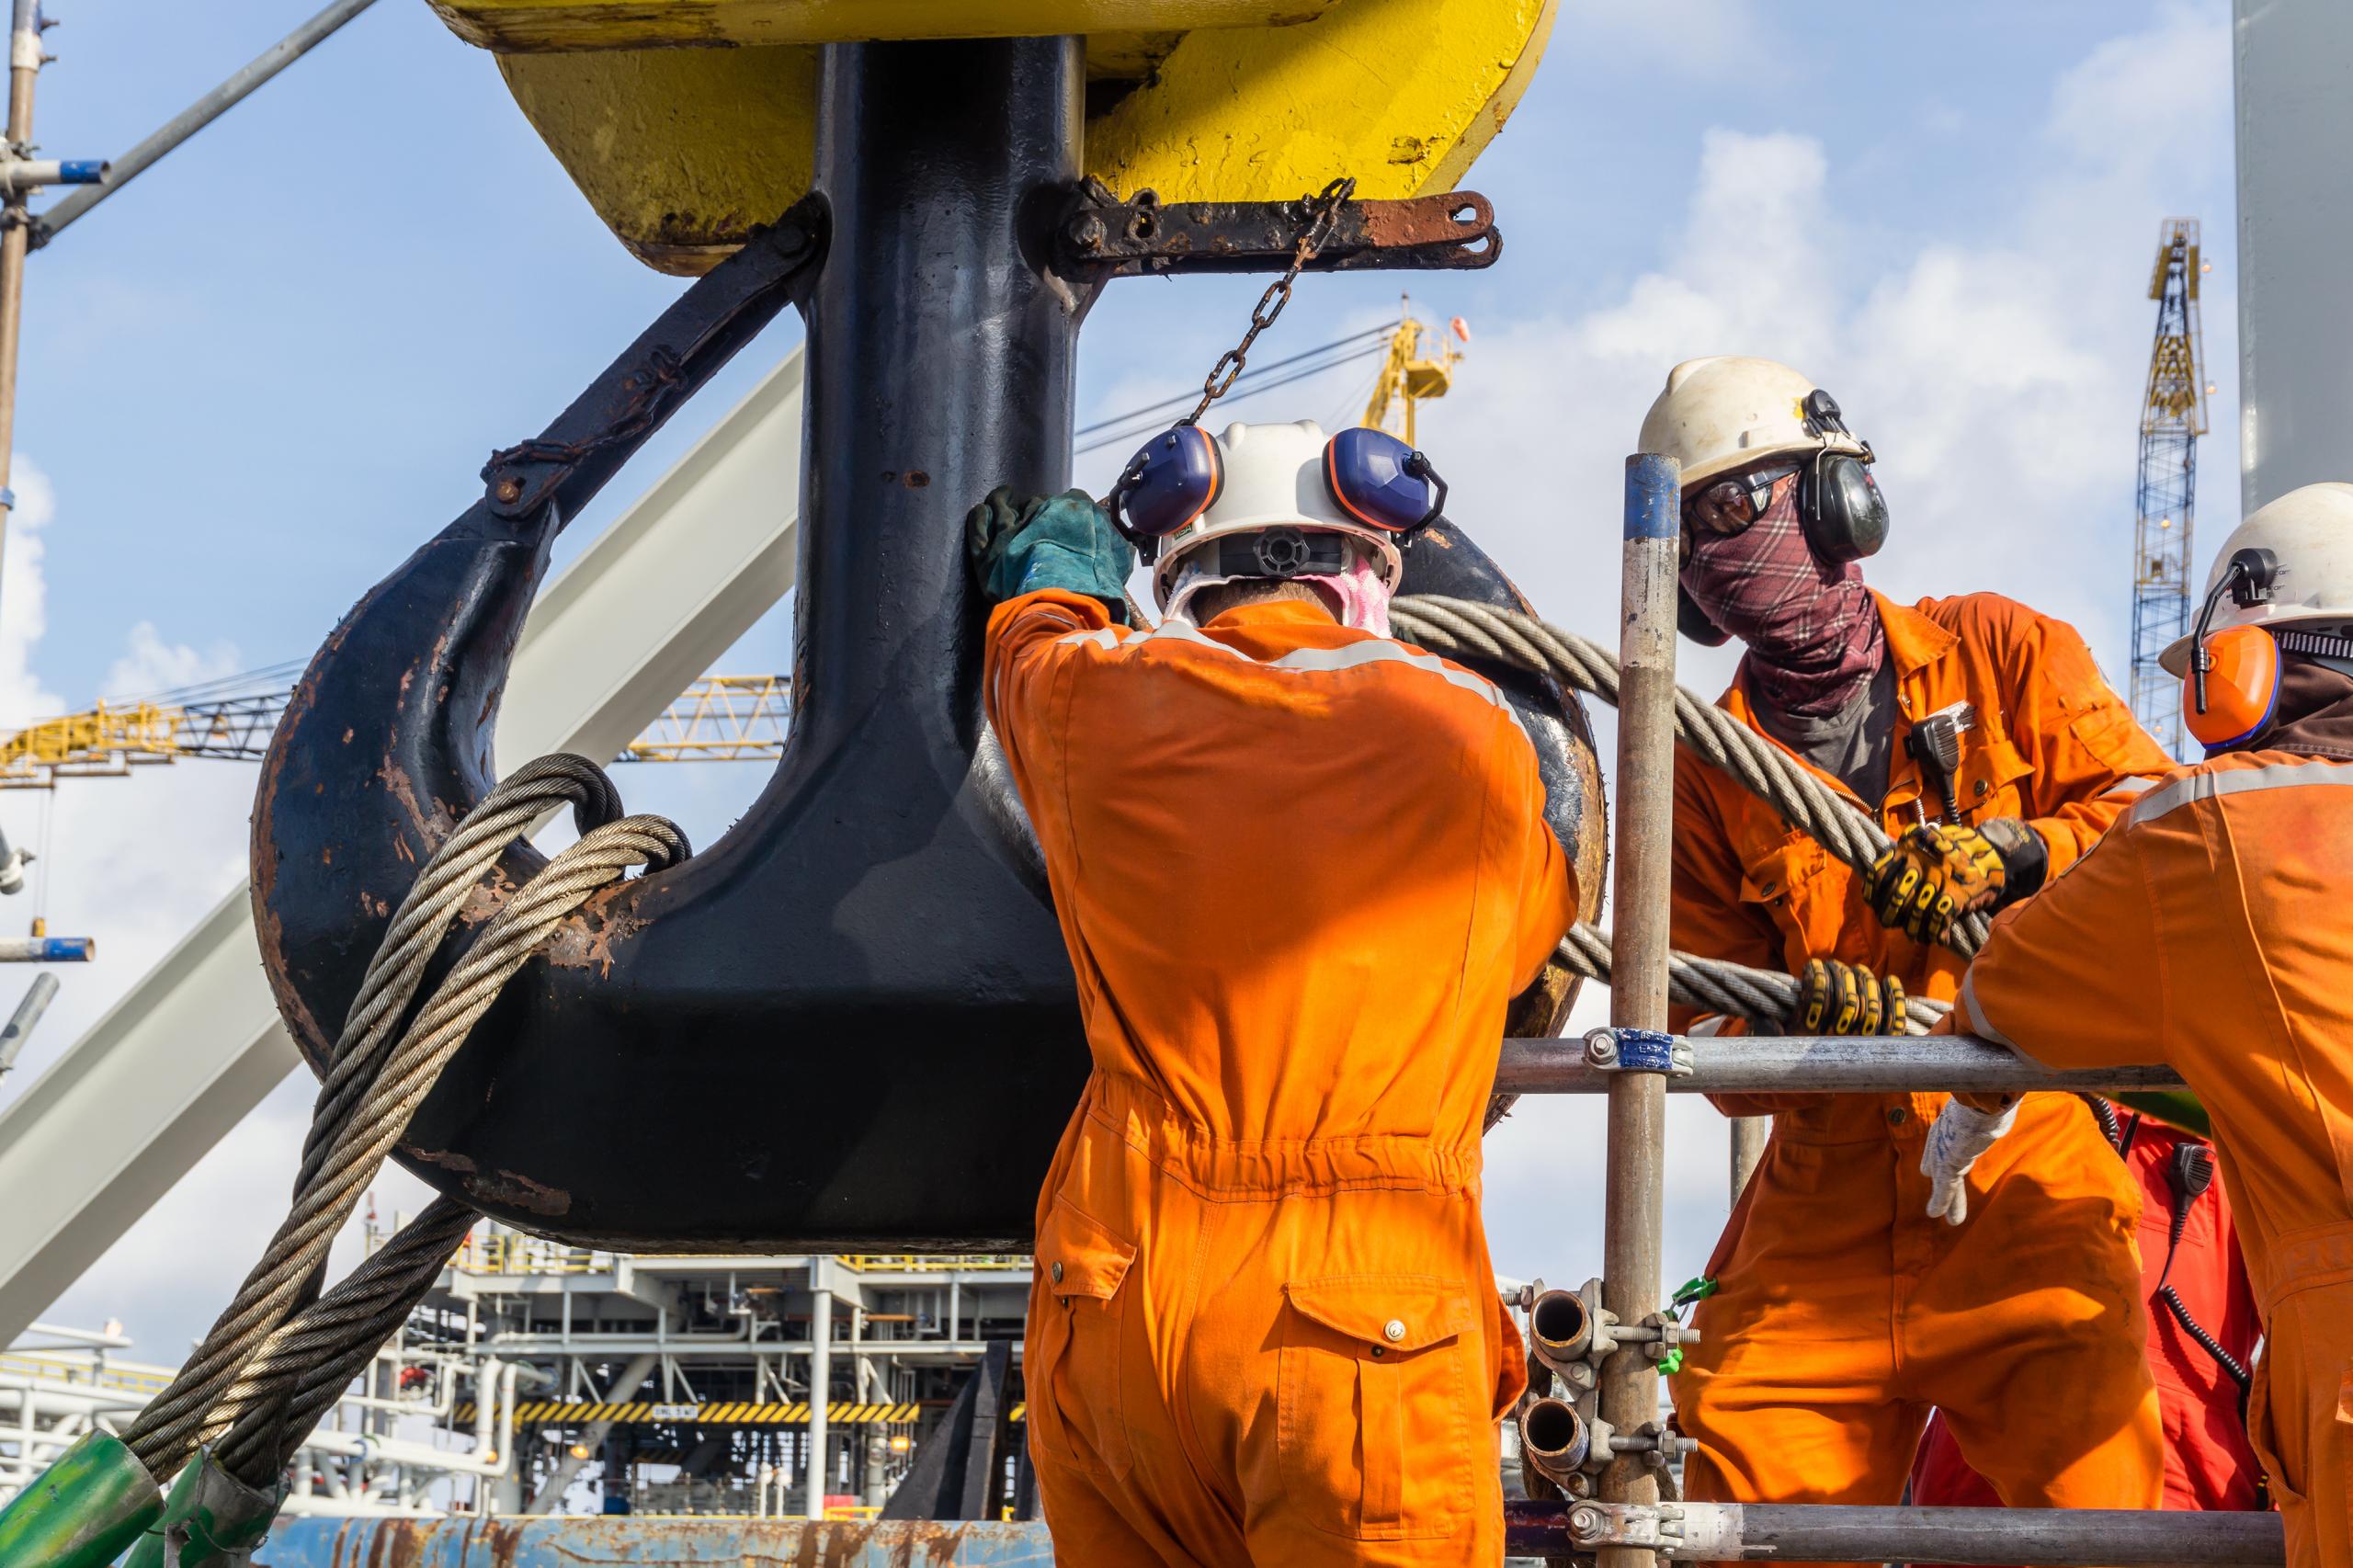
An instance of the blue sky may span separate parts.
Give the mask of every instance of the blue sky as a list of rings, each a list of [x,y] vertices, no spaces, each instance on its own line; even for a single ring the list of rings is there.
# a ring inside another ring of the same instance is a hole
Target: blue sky
[[[1752,0],[1564,1],[1548,57],[1519,112],[1465,183],[1493,197],[1508,248],[1492,271],[1410,281],[1426,313],[1468,317],[1475,336],[1453,397],[1424,410],[1422,437],[1457,487],[1454,508],[1563,624],[1606,627],[1615,594],[1619,463],[1669,364],[1719,351],[1784,357],[1832,389],[1881,452],[1895,536],[1869,575],[1897,597],[1999,588],[2076,621],[2113,677],[2123,675],[2136,404],[2152,316],[2143,292],[2160,218],[2205,220],[2207,346],[2220,393],[2204,454],[2200,564],[2235,517],[2228,6],[2042,3],[1846,7],[1824,29]],[[17,434],[23,509],[0,605],[0,721],[308,654],[351,600],[476,494],[487,450],[532,432],[683,286],[639,267],[605,233],[512,107],[487,56],[456,40],[418,0],[387,0],[31,260]],[[99,935],[105,960],[75,973],[26,1063],[37,1071],[239,877],[251,773],[201,763],[59,792],[51,833],[51,926]],[[55,0],[38,138],[51,156],[116,153],[304,17],[313,0],[182,6],[148,0]],[[195,1333],[263,1233],[290,1168],[304,1095],[282,1092],[60,1305],[69,1317],[120,1312],[158,1354]],[[1260,282],[1200,279],[1120,284],[1090,320],[1082,351],[1082,423],[1192,385],[1236,333]],[[1563,1203],[1563,1187],[1597,1177],[1597,1123],[1583,1107],[1529,1107],[1491,1142],[1491,1221],[1503,1269],[1579,1278],[1597,1266],[1597,1203]],[[1361,275],[1310,279],[1261,356],[1295,352],[1389,314],[1400,280]],[[705,844],[758,789],[759,770],[739,767],[628,772],[631,805],[671,811]],[[573,529],[584,540],[791,345],[789,321],[743,358]],[[1722,1207],[1721,1131],[1698,1110],[1679,1117],[1677,1270],[1695,1270]],[[1247,417],[1328,416],[1347,403],[1354,370],[1248,406]],[[214,1292],[161,1242],[204,1215],[225,1263]],[[782,666],[789,642],[777,615],[729,658],[734,671]],[[0,824],[33,838],[42,806],[0,795]],[[1712,691],[1729,665],[1686,647],[1688,683]],[[1099,488],[1121,454],[1102,452],[1077,477]]]

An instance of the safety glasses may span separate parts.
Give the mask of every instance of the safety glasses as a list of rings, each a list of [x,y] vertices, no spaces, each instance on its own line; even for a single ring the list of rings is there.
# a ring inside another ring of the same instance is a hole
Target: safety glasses
[[[1340,510],[1368,527],[1402,537],[1413,535],[1441,517],[1449,489],[1425,455],[1386,431],[1359,427],[1340,431],[1327,441],[1322,465],[1328,494]],[[1154,437],[1131,460],[1107,501],[1114,524],[1133,541],[1164,540],[1194,523],[1214,505],[1223,489],[1222,466],[1215,439],[1196,426],[1178,425]]]
[[[1733,536],[1744,531],[1760,518],[1771,504],[1773,490],[1781,481],[1801,472],[1796,465],[1759,470],[1713,481],[1684,500],[1684,519],[1687,529],[1721,536]]]

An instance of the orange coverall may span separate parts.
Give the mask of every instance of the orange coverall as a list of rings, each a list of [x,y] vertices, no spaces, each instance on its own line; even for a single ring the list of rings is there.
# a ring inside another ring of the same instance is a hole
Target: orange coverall
[[[2133,1233],[2142,1214],[2138,1192],[2086,1106],[2070,1095],[2028,1096],[2011,1132],[1974,1166],[1967,1222],[1956,1228],[1928,1215],[1920,1153],[1943,1095],[1720,1096],[1730,1115],[1775,1114],[1774,1135],[1707,1269],[1720,1285],[1693,1318],[1704,1336],[1672,1385],[1680,1428],[1700,1445],[1687,1467],[1686,1494],[1696,1500],[1892,1504],[1899,1500],[1930,1406],[1942,1408],[1964,1453],[2012,1506],[2155,1507],[2164,1488],[2161,1412],[2142,1352],[2147,1331]],[[1963,821],[2021,817],[2045,840],[2054,877],[2093,845],[2142,782],[2174,767],[2108,687],[2075,631],[1996,595],[1973,595],[1901,607],[1877,596],[1899,700],[1889,789],[1877,814],[1891,834],[1913,822],[1925,783],[1903,743],[1910,723],[1961,699],[1975,707],[1956,778]],[[1881,926],[1866,902],[1862,879],[1729,778],[1678,751],[1674,844],[1674,947],[1795,974],[1811,957],[1844,960],[1900,976],[1909,994],[1951,998],[1962,962]],[[1721,705],[1763,733],[1738,683]]]
[[[2353,1565],[2353,764],[2256,751],[2213,759],[2144,794],[2118,828],[2063,880],[2001,919],[1966,979],[1957,1023],[2057,1067],[2169,1062],[2206,1103],[2265,1322],[2266,1351],[2258,1365],[2248,1426],[2287,1527],[2290,1562],[2299,1568]]]
[[[2179,1510],[2247,1510],[2259,1506],[2259,1465],[2245,1438],[2239,1386],[2155,1296],[2161,1279],[2177,1292],[2192,1317],[2244,1366],[2252,1365],[2260,1334],[2259,1319],[2226,1192],[2218,1181],[2187,1207],[2180,1244],[2167,1256],[2176,1197],[2165,1172],[2178,1148],[2196,1140],[2119,1108],[2131,1134],[2126,1164],[2141,1188],[2143,1207],[2139,1237],[2150,1330],[2146,1359],[2158,1389],[2165,1424],[2165,1508]],[[1944,1423],[1933,1421],[1912,1473],[1911,1502],[1922,1506],[1995,1506],[2000,1500],[1986,1482],[1967,1466]]]
[[[1534,978],[1576,911],[1573,877],[1546,821],[1533,750],[1496,690],[1475,675],[1289,600],[1236,608],[1199,630],[1120,631],[1093,598],[1049,590],[1000,605],[988,626],[984,697],[1038,833],[1076,978],[1095,1071],[1051,1165],[1040,1200],[1024,1374],[1035,1466],[1059,1562],[1084,1565],[1497,1564],[1503,1551],[1496,1424],[1525,1388],[1523,1349],[1495,1289],[1480,1212],[1481,1128],[1509,998]]]

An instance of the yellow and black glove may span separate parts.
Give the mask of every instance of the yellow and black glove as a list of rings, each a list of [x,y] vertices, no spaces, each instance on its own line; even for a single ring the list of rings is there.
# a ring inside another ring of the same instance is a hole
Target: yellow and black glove
[[[2035,830],[2015,818],[1996,818],[1977,826],[1948,824],[1922,824],[1910,829],[1874,861],[1868,877],[1868,901],[1881,924],[1925,944],[1940,940],[1957,917],[1984,909],[1997,909],[2032,892],[2041,885],[2048,865],[2048,849]]]
[[[1905,1031],[1905,993],[1900,981],[1893,976],[1880,976],[1865,966],[1835,960],[1812,959],[1801,973],[1797,1032],[1813,1035],[1893,1035]]]

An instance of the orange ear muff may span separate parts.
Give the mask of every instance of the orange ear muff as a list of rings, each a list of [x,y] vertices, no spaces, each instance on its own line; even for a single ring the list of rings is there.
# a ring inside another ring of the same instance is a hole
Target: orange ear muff
[[[2203,645],[2211,664],[2206,675],[2206,710],[2201,714],[2197,708],[2195,670],[2185,674],[2182,686],[2182,710],[2185,724],[2196,739],[2211,751],[2232,746],[2251,738],[2270,721],[2280,678],[2278,645],[2267,630],[2251,625],[2229,628],[2207,637]]]

